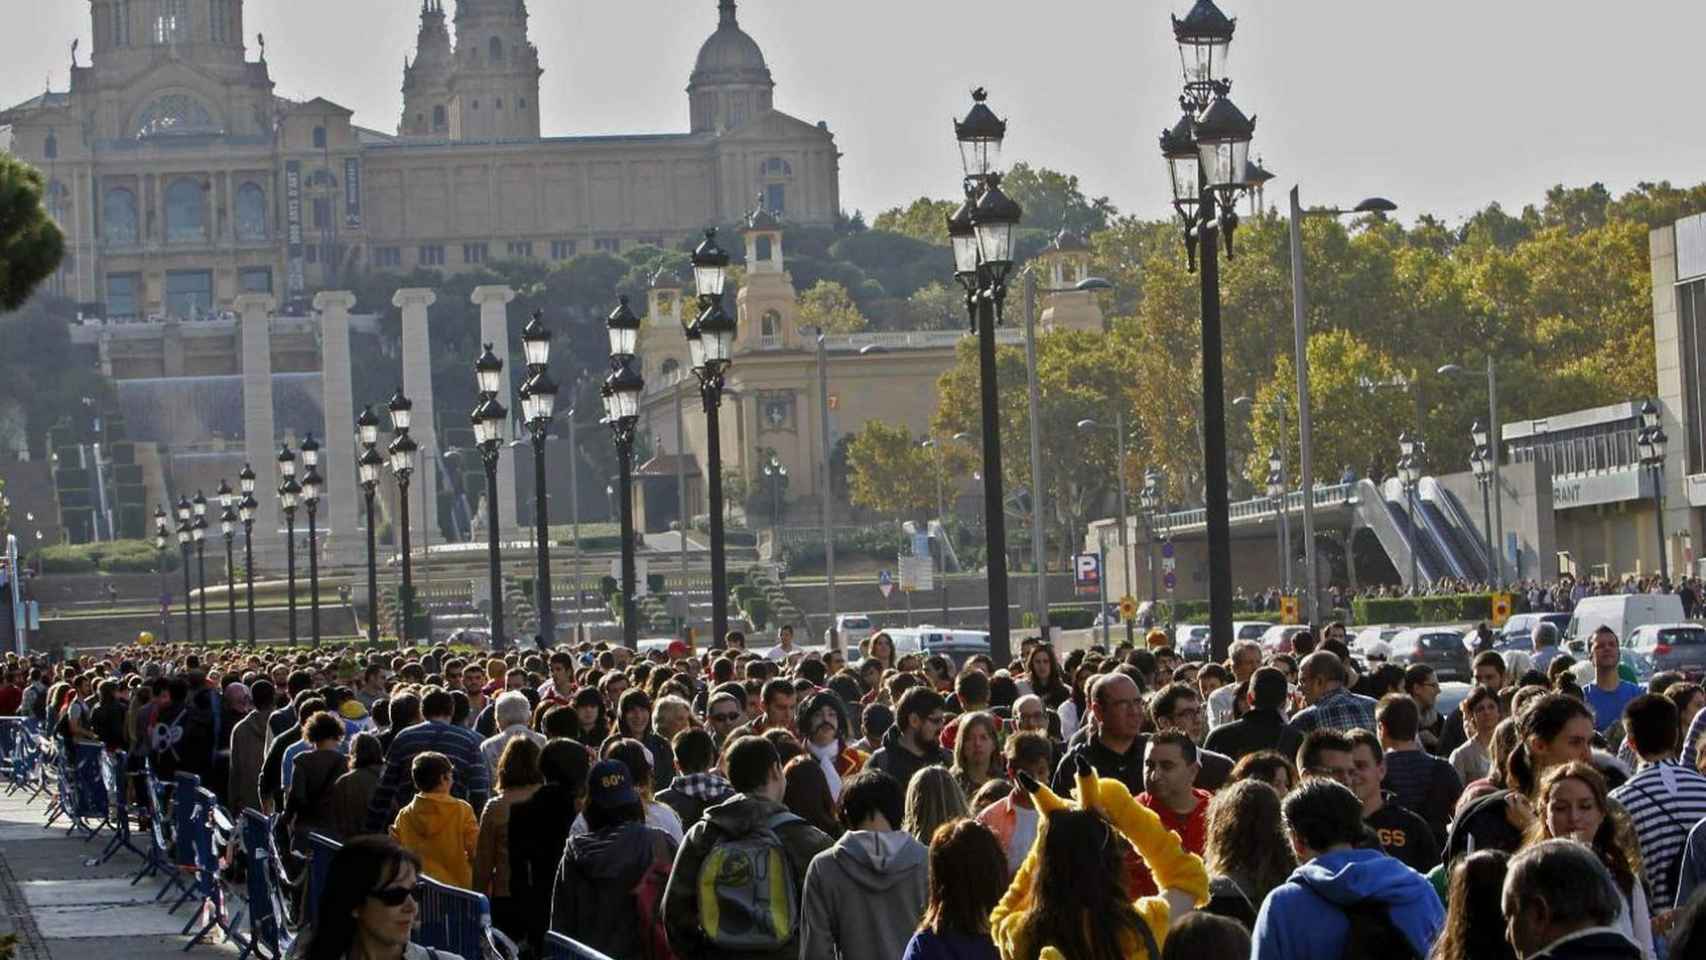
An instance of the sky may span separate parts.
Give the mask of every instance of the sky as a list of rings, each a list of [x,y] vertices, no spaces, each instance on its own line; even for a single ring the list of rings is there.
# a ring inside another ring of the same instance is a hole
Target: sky
[[[1616,194],[1643,180],[1706,181],[1706,126],[1686,106],[1699,88],[1699,38],[1706,34],[1706,2],[1657,0],[1635,6],[1583,0],[1222,0],[1239,22],[1230,60],[1234,102],[1258,119],[1252,154],[1278,175],[1267,201],[1300,183],[1305,204],[1349,205],[1370,194],[1390,197],[1406,221],[1424,211],[1454,222],[1495,200],[1512,210],[1540,201],[1549,185],[1603,182]],[[867,217],[920,196],[949,197],[958,187],[958,161],[949,121],[966,110],[973,85],[987,86],[992,107],[1010,121],[1006,157],[1078,174],[1087,195],[1109,196],[1122,211],[1152,217],[1166,216],[1166,181],[1155,143],[1160,130],[1178,118],[1179,62],[1167,15],[1186,12],[1189,0],[857,0],[742,0],[739,20],[764,51],[777,83],[776,107],[809,122],[827,121],[842,152],[842,205]],[[716,0],[531,0],[532,38],[542,59],[542,125],[548,135],[685,131],[689,117],[685,88],[698,47],[716,26]],[[246,0],[250,57],[262,32],[277,92],[293,98],[324,97],[354,109],[359,125],[394,132],[400,107],[401,66],[415,39],[419,0]],[[0,0],[0,99],[6,106],[67,85],[71,40],[81,36],[81,63],[90,56],[87,0]]]

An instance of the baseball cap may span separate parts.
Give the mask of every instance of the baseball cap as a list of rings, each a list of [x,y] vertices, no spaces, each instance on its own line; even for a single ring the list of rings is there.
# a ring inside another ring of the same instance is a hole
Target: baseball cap
[[[633,785],[627,765],[617,760],[604,760],[594,765],[589,772],[588,783],[588,803],[604,810],[611,810],[640,803],[640,797]]]
[[[672,658],[689,655],[691,649],[686,642],[678,639],[673,641],[668,645],[667,652],[668,656]]]

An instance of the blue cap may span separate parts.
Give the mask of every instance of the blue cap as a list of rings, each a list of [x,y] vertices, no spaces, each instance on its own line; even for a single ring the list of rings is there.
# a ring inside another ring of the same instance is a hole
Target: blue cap
[[[605,811],[641,803],[640,796],[635,788],[627,765],[618,760],[604,760],[592,766],[588,779],[588,803]]]

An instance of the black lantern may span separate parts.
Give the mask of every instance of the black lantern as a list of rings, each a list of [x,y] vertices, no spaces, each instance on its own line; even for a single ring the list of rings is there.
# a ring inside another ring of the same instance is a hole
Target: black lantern
[[[716,228],[710,228],[705,231],[705,239],[696,247],[691,256],[696,292],[702,298],[720,298],[724,290],[730,258],[716,242]]]
[[[732,362],[734,343],[738,329],[736,322],[723,308],[720,301],[714,300],[701,314],[695,326],[699,341],[696,352],[691,336],[689,340],[690,354],[696,354],[695,368],[704,370],[711,374],[718,374]]]
[[[234,492],[226,479],[221,478],[216,494],[217,499],[222,509],[229,509],[232,505],[234,501]]]
[[[319,465],[319,454],[321,447],[319,443],[309,431],[300,446],[302,465],[311,471]]]
[[[1199,91],[1205,96],[1218,84],[1225,81],[1228,50],[1235,30],[1235,19],[1229,18],[1210,0],[1198,0],[1184,18],[1172,17],[1174,32],[1179,51],[1186,90]]]
[[[987,105],[987,91],[980,87],[972,91],[974,104],[963,120],[955,122],[955,134],[961,153],[963,170],[966,177],[984,179],[992,174],[999,175],[1000,156],[1007,126]]]
[[[484,344],[484,350],[475,363],[478,392],[488,396],[495,396],[501,388],[501,378],[504,362],[494,353],[494,345],[489,342]]]
[[[405,432],[392,441],[388,446],[388,450],[390,466],[393,472],[401,476],[406,476],[412,469],[412,462],[414,454],[418,451],[418,444]]]
[[[278,468],[280,476],[283,480],[289,480],[295,477],[297,465],[296,456],[290,449],[287,444],[281,446],[277,459]]]
[[[358,470],[359,482],[365,486],[371,487],[376,485],[380,478],[381,470],[385,464],[385,459],[380,455],[375,447],[369,445],[358,460]]]
[[[406,433],[410,428],[412,420],[412,401],[404,395],[402,388],[398,387],[388,402],[387,407],[392,420],[393,432]]]
[[[199,519],[204,518],[207,512],[208,500],[199,489],[192,501],[194,516]]]
[[[191,518],[193,506],[187,497],[181,496],[175,506],[175,510],[176,516],[180,524],[187,524]]]
[[[490,449],[495,453],[503,438],[503,430],[508,414],[507,410],[494,396],[484,398],[471,414],[471,424],[473,428],[476,442],[483,450]]]
[[[258,504],[251,494],[245,494],[238,503],[237,508],[240,521],[246,525],[253,523]]]
[[[256,476],[250,464],[246,463],[239,475],[239,489],[246,498],[255,492]]]
[[[548,328],[542,323],[542,311],[535,311],[521,333],[525,362],[532,367],[542,367],[549,363],[551,334]]]
[[[1013,238],[1022,215],[1021,206],[1006,195],[992,182],[980,197],[972,211],[971,219],[975,230],[979,255],[983,263],[992,273],[997,282],[1003,280],[1013,264],[1014,258]]]
[[[623,362],[618,365],[607,378],[601,390],[607,422],[614,425],[625,423],[630,425],[638,418],[639,398],[644,388],[644,382],[641,376],[630,363]]]
[[[947,220],[947,230],[953,253],[956,277],[969,287],[975,287],[979,254],[977,236],[972,219],[972,213],[975,200],[969,194],[967,199]]]
[[[371,405],[364,407],[361,413],[356,420],[358,439],[361,444],[371,446],[378,442],[380,422]]]
[[[628,296],[620,294],[618,306],[607,317],[607,326],[609,341],[609,352],[612,357],[633,357],[636,353],[641,320],[631,309]]]
[[[1482,421],[1478,419],[1472,424],[1471,431],[1471,437],[1473,445],[1478,449],[1487,449],[1489,438],[1488,432]]]
[[[1223,91],[1218,93],[1196,120],[1194,134],[1201,173],[1207,185],[1225,197],[1245,186],[1249,167],[1248,157],[1255,126],[1255,118],[1246,116]]]
[[[530,424],[548,423],[553,418],[555,399],[560,389],[546,370],[542,368],[524,383],[521,390],[523,418]]]

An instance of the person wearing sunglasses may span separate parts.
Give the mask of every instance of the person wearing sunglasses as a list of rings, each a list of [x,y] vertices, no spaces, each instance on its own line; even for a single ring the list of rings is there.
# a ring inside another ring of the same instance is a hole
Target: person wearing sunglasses
[[[460,960],[454,955],[409,942],[419,908],[421,862],[413,853],[385,836],[367,835],[349,839],[333,856],[315,924],[305,934],[299,960],[344,960],[357,956],[368,960]]]

